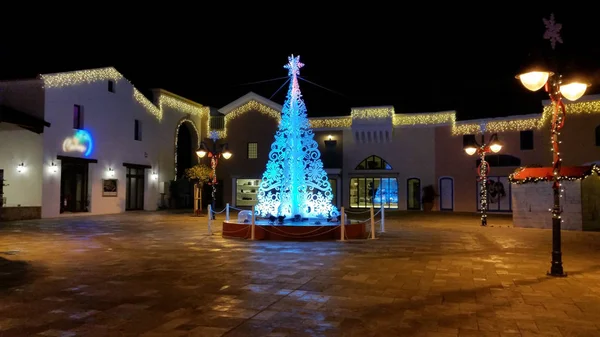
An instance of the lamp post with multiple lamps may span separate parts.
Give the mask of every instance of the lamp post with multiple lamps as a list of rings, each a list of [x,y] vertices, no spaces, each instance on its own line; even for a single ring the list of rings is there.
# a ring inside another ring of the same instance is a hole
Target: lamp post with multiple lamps
[[[560,200],[562,189],[560,180],[561,156],[559,149],[559,142],[560,131],[564,127],[566,112],[563,97],[571,101],[575,101],[584,95],[589,84],[580,78],[572,77],[565,77],[540,65],[533,65],[515,77],[530,91],[537,91],[543,87],[548,94],[553,106],[553,110],[551,122],[551,150],[553,154],[552,171],[553,206],[551,210],[552,214],[552,261],[549,276],[566,276],[563,270],[561,244],[561,213]],[[553,13],[549,19],[543,19],[546,29],[544,38],[549,40],[553,50],[557,42],[563,43],[560,33],[562,25],[555,22]]]
[[[211,213],[213,213],[209,215],[214,221],[215,217],[215,212],[214,214],[216,199],[216,190],[217,180],[216,169],[218,164],[218,160],[222,157],[225,159],[229,159],[232,155],[228,148],[228,143],[220,144],[217,143],[219,136],[217,132],[212,131],[210,134],[209,139],[212,139],[213,143],[212,150],[209,149],[205,142],[201,142],[199,149],[195,152],[200,159],[208,155],[208,158],[210,158],[212,173],[211,181],[208,183],[212,185],[211,202]]]
[[[477,170],[478,172],[480,184],[480,202],[481,222],[481,226],[487,226],[487,210],[488,206],[487,195],[487,181],[490,169],[489,164],[485,159],[487,153],[497,153],[503,148],[499,141],[496,133],[492,134],[488,143],[485,143],[485,136],[482,132],[480,145],[475,139],[470,143],[465,145],[464,150],[469,155],[477,154],[481,160]]]

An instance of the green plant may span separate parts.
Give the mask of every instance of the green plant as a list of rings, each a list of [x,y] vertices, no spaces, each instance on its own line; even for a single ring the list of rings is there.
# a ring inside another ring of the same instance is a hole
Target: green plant
[[[199,210],[202,211],[202,198],[204,183],[208,181],[212,178],[213,172],[211,168],[207,165],[203,164],[198,164],[188,169],[186,169],[185,173],[189,180],[194,181],[197,185],[199,191],[198,196],[200,200]],[[193,203],[196,203],[195,199]]]
[[[423,188],[422,203],[433,203],[435,199],[435,198],[439,196],[436,192],[433,186],[434,185],[428,185]]]
[[[188,169],[186,169],[185,173],[188,178],[189,179],[193,181],[197,181],[200,185],[207,181],[212,177],[212,170],[208,165],[202,164],[198,164]]]

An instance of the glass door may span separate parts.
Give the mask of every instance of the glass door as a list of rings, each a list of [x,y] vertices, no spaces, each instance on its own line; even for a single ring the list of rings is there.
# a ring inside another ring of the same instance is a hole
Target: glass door
[[[61,213],[66,212],[88,212],[88,163],[75,161],[71,162],[63,159],[61,166]]]
[[[128,167],[126,177],[126,210],[144,210],[144,197],[145,175],[145,168],[138,168]]]

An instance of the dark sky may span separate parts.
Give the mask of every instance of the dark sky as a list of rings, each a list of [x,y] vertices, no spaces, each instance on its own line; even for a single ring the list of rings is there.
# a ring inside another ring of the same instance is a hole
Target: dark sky
[[[160,87],[201,103],[219,108],[249,91],[253,91],[269,99],[286,79],[254,84],[247,83],[285,77],[287,73],[283,67],[289,54],[299,54],[304,65],[300,76],[329,90],[304,81],[300,83],[310,116],[348,115],[352,106],[394,105],[397,112],[421,112],[456,109],[460,119],[490,117],[539,112],[544,93],[527,92],[514,77],[530,53],[557,56],[561,66],[572,66],[594,77],[589,93],[600,93],[600,29],[595,11],[561,2],[562,7],[520,3],[515,6],[489,2],[479,7],[440,6],[432,2],[407,6],[398,2],[368,7],[333,7],[325,4],[316,8],[305,8],[295,2],[289,7],[274,8],[250,6],[240,7],[232,2],[218,7],[149,6],[143,11],[131,9],[110,9],[110,15],[92,11],[74,21],[70,15],[28,18],[28,26],[3,31],[4,41],[1,45],[0,79],[31,77],[37,74],[107,66],[114,66],[141,90]],[[541,18],[548,18],[553,11],[557,22],[563,24],[561,35],[564,41],[553,52],[548,41],[543,39],[544,26]],[[272,99],[281,104],[287,91],[285,87]]]

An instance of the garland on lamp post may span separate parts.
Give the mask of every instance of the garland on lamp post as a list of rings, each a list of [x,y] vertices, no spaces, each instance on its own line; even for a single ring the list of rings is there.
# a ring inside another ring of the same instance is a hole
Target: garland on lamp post
[[[211,199],[211,211],[213,213],[208,215],[214,220],[216,218],[214,210],[215,210],[216,198],[216,186],[218,183],[217,179],[216,170],[218,164],[218,160],[221,156],[225,159],[229,159],[232,155],[228,148],[228,144],[217,144],[217,140],[219,139],[219,134],[215,131],[211,131],[209,137],[213,141],[213,145],[212,150],[209,150],[205,142],[201,142],[200,147],[196,152],[197,156],[200,158],[206,157],[207,153],[211,163],[212,175],[211,180],[207,183],[212,186]]]
[[[552,168],[553,208],[551,208],[552,216],[552,230],[553,236],[552,247],[552,261],[549,276],[566,276],[563,270],[562,261],[561,238],[561,213],[560,200],[562,196],[561,169],[562,160],[559,148],[560,140],[559,141],[560,132],[565,123],[566,111],[563,101],[563,97],[573,101],[579,99],[585,92],[589,84],[577,78],[571,78],[563,82],[563,77],[538,65],[534,65],[521,74],[516,76],[526,88],[532,91],[537,91],[543,87],[550,97],[553,107],[551,126],[551,150],[553,155]],[[549,40],[553,51],[557,42],[563,43],[560,33],[562,25],[555,22],[553,13],[549,19],[543,19],[546,30],[543,37]]]
[[[477,169],[478,175],[478,179],[480,182],[480,202],[481,222],[481,226],[487,226],[487,210],[488,206],[487,195],[487,179],[490,169],[489,164],[485,159],[487,153],[497,153],[503,148],[498,139],[498,135],[495,133],[491,135],[488,143],[485,143],[484,129],[482,126],[481,145],[474,138],[470,144],[465,144],[464,150],[469,155],[477,154],[480,158],[480,163]]]

